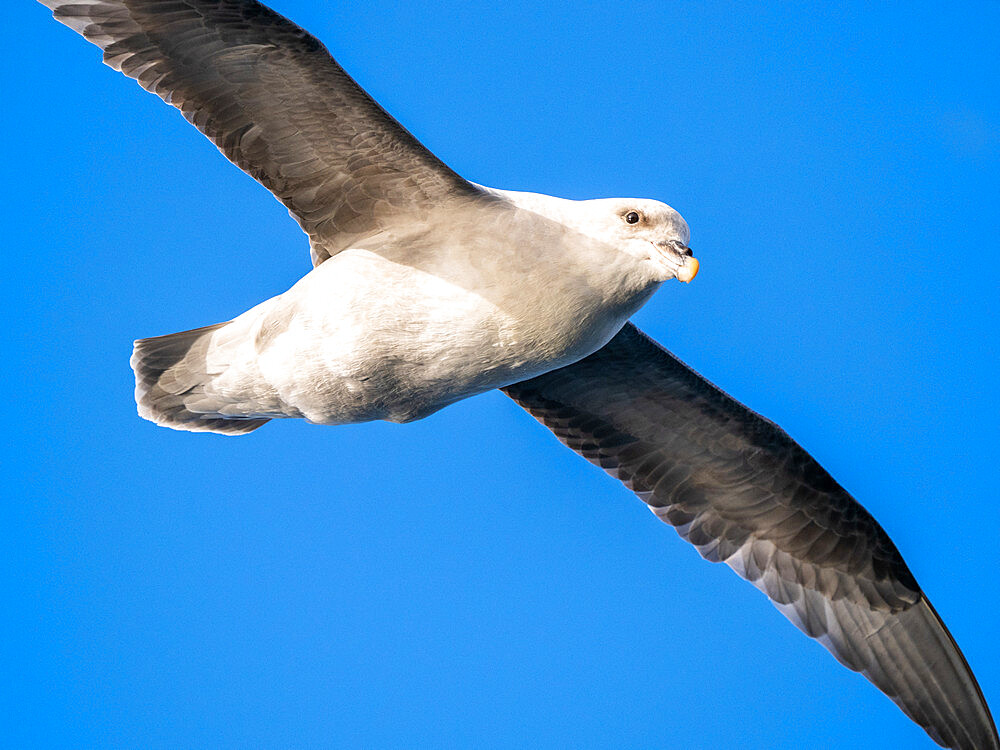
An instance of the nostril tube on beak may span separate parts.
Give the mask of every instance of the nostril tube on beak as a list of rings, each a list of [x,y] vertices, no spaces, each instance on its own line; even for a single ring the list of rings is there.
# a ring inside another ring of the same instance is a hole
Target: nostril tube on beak
[[[683,256],[693,256],[693,252],[691,248],[678,241],[674,241],[672,244],[679,254]]]

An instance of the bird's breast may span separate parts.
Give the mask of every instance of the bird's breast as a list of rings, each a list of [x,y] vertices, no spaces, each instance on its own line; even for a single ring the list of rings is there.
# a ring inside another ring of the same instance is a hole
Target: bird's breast
[[[382,419],[406,421],[422,417],[460,399],[540,374],[580,359],[603,345],[625,323],[621,311],[604,311],[585,285],[523,284],[516,290],[495,285],[472,269],[439,275],[367,250],[348,250],[319,265],[271,306],[272,321],[261,321],[261,328],[268,331],[266,349],[260,353],[267,377],[290,403],[314,422],[341,423]]]

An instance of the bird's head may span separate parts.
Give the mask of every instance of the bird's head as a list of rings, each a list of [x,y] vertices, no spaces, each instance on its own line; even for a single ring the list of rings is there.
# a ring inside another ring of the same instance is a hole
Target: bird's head
[[[628,199],[615,198],[582,201],[587,207],[586,214],[591,225],[588,229],[594,235],[617,246],[632,255],[653,264],[663,281],[674,277],[684,282],[689,282],[697,275],[699,264],[688,245],[691,233],[687,224],[677,211],[662,202],[648,199]]]

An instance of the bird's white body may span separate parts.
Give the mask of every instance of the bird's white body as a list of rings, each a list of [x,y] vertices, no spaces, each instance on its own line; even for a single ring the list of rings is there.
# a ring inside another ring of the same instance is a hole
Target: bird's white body
[[[674,210],[653,201],[570,201],[533,194],[490,192],[505,204],[500,211],[492,201],[488,212],[469,207],[458,215],[431,214],[404,233],[384,233],[330,257],[284,293],[249,310],[227,324],[207,331],[202,347],[173,366],[174,379],[188,391],[187,409],[196,413],[243,418],[303,417],[318,424],[338,424],[380,419],[402,422],[418,419],[460,399],[515,382],[579,360],[604,345],[660,285],[684,265],[684,258],[659,249],[670,242],[686,243],[688,227]],[[651,228],[621,233],[618,205],[641,208]]]

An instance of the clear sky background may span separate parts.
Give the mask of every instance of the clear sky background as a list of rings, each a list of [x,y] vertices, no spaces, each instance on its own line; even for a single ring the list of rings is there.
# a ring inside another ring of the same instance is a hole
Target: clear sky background
[[[204,747],[924,748],[934,746],[891,702],[797,631],[759,593],[723,566],[709,564],[620,485],[573,454],[499,392],[464,401],[416,424],[322,428],[289,419],[240,438],[168,431],[136,417],[128,362],[132,340],[222,321],[286,289],[309,268],[306,239],[279,204],[161,101],[99,63],[99,52],[31,1],[8,2],[0,75],[3,144],[2,382],[4,386],[2,624],[2,746],[199,748]],[[996,2],[876,4],[582,3],[545,10],[523,3],[330,3],[317,0],[274,0],[273,6],[317,35],[351,74],[424,143],[462,175],[479,183],[577,198],[628,195],[661,198],[685,215],[703,271],[692,285],[666,284],[636,318],[638,325],[731,394],[785,427],[883,523],[957,639],[996,710],[1000,710],[997,542],[1000,533],[997,274],[1000,269],[1000,6]]]

